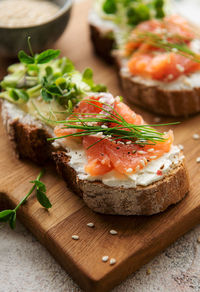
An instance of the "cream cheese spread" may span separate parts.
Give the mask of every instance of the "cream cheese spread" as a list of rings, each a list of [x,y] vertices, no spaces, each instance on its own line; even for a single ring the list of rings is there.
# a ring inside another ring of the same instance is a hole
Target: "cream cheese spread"
[[[101,176],[91,176],[85,172],[85,166],[87,163],[87,158],[84,149],[79,145],[70,145],[70,148],[67,147],[67,154],[70,158],[69,165],[76,171],[77,175],[81,180],[95,181],[101,181],[106,185],[113,187],[117,187],[132,188],[139,186],[147,186],[161,179],[172,169],[177,166],[184,157],[184,156],[180,155],[180,150],[178,146],[172,146],[170,152],[166,153],[161,157],[148,163],[148,165],[141,170],[134,174],[126,175],[121,174],[117,171],[113,170]],[[162,169],[161,175],[157,175],[157,171]]]

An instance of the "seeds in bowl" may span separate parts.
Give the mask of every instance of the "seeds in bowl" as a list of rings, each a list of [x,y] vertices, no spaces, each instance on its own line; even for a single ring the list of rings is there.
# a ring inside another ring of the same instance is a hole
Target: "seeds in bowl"
[[[52,18],[59,10],[59,6],[50,1],[36,0],[2,0],[0,3],[0,27],[11,27],[9,28],[26,27],[42,24]]]

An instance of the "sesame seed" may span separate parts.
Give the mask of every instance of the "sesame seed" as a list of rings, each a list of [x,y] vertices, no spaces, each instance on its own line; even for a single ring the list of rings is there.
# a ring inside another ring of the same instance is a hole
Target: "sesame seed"
[[[137,164],[136,171],[136,172],[140,170],[140,166],[138,165]]]
[[[136,114],[134,113],[132,113],[132,117],[135,118],[136,118]]]
[[[89,222],[91,223],[87,223],[87,226],[91,228],[93,228],[95,226],[93,222]]]
[[[150,152],[154,152],[154,148],[151,148],[146,151]]]
[[[132,152],[134,155],[137,151],[138,150],[133,150]]]
[[[148,162],[145,156],[143,159],[146,164]]]
[[[156,156],[150,156],[150,159],[156,159],[158,157]]]
[[[177,51],[178,53],[178,49],[176,48],[172,48],[172,51],[176,53]]]
[[[144,160],[140,160],[140,162],[144,168],[145,164]]]
[[[118,96],[115,98],[116,102],[120,102],[120,97]]]
[[[134,170],[131,168],[129,168],[126,170],[128,174],[129,173],[130,173]]]
[[[178,146],[180,150],[183,150],[184,148],[184,146],[180,144]]]
[[[199,163],[200,163],[200,157],[197,157],[196,162]]]
[[[115,230],[110,230],[110,234],[115,235],[119,233]]]
[[[109,256],[103,256],[102,259],[103,262],[107,262],[109,258]]]
[[[184,72],[185,68],[184,70],[184,67],[179,64],[176,64],[176,67],[179,72]]]
[[[181,160],[183,160],[185,157],[186,156],[182,155],[178,158]]]
[[[101,128],[107,129],[108,127],[105,125],[101,125]]]
[[[111,258],[110,261],[110,265],[114,265],[116,263],[116,259],[115,258]]]
[[[175,77],[174,76],[173,74],[169,74],[167,78],[170,80],[171,80]]]
[[[126,145],[130,145],[132,142],[133,141],[128,141],[127,140]]]
[[[141,150],[141,152],[139,149],[138,154],[144,155],[142,154],[146,154],[146,152]]]
[[[195,134],[197,133],[193,134],[193,138],[194,140],[198,140],[200,138],[199,134]]]
[[[79,239],[79,236],[77,235],[72,235],[72,239],[77,240]]]

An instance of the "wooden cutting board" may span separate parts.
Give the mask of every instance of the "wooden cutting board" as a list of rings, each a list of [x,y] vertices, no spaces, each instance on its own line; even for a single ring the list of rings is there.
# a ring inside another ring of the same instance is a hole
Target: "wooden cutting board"
[[[82,288],[87,291],[108,291],[131,273],[135,271],[183,234],[200,222],[200,197],[199,182],[200,164],[196,164],[196,159],[200,154],[200,141],[192,139],[192,133],[200,133],[200,116],[195,116],[183,122],[174,128],[176,137],[175,142],[184,145],[186,158],[191,181],[191,190],[188,196],[176,206],[170,208],[162,214],[149,217],[138,217],[106,216],[97,214],[88,209],[81,200],[67,188],[65,184],[57,175],[53,167],[47,167],[47,171],[43,179],[47,186],[48,194],[53,205],[52,209],[46,211],[39,205],[33,195],[24,206],[19,209],[18,216],[23,223],[39,240],[50,252]],[[105,82],[113,94],[122,94],[119,88],[117,79],[114,69],[97,58],[93,55],[88,33],[87,18],[88,9],[91,1],[84,1],[75,5],[69,27],[55,47],[61,49],[63,54],[72,59],[80,70],[89,66],[94,68],[96,82]],[[0,130],[0,205],[1,209],[10,205],[15,206],[30,188],[29,181],[35,178],[39,172],[40,168],[26,161],[20,161],[14,157],[12,148],[1,125]],[[101,261],[103,255],[116,258],[117,263],[112,266]],[[153,116],[139,109],[135,109],[142,114],[148,122],[153,122]],[[5,74],[6,61],[1,59],[1,75]],[[78,234],[80,238],[77,242],[70,237],[74,234]],[[88,222],[95,222],[95,228],[86,227]],[[115,235],[108,234],[111,229],[117,230],[119,234]],[[163,121],[169,121],[166,117]]]

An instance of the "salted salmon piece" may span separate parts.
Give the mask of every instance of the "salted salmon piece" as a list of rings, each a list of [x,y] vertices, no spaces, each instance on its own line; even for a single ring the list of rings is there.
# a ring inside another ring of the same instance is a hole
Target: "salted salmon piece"
[[[173,53],[165,53],[159,54],[155,56],[149,55],[133,55],[128,64],[130,72],[134,75],[139,75],[145,77],[149,77],[156,80],[168,82],[172,81],[178,78],[182,74],[186,74],[194,72],[197,70],[200,70],[200,63],[195,62],[190,59],[172,52]]]
[[[144,124],[144,121],[141,115],[136,114],[135,112],[130,109],[127,105],[122,102],[118,101],[116,101],[114,105],[114,108],[118,114],[122,116],[125,120],[127,122],[132,124],[139,125]]]
[[[147,163],[160,157],[164,154],[170,151],[173,140],[173,134],[171,130],[165,135],[166,141],[158,143],[154,145],[146,145],[142,147],[133,143],[128,145],[122,142],[118,143],[105,139],[99,142],[99,137],[91,136],[87,136],[83,138],[83,145],[88,159],[88,163],[85,168],[86,172],[93,176],[102,175],[114,169],[123,174],[129,174],[134,173],[145,167]],[[90,147],[93,143],[95,146]]]
[[[159,142],[153,145],[147,145],[141,146],[129,141],[121,139],[113,140],[101,135],[99,136],[90,135],[76,138],[81,139],[87,158],[88,163],[85,167],[85,171],[92,176],[98,176],[106,174],[112,170],[116,170],[122,174],[129,174],[134,173],[145,167],[147,163],[162,156],[165,153],[169,152],[173,141],[173,134],[170,130],[164,137],[166,140],[162,142]],[[111,118],[113,113],[117,119],[124,119],[127,123],[137,125],[144,125],[145,123],[142,117],[134,112],[129,107],[119,100],[115,99],[112,107],[107,107],[111,111],[106,113],[110,115]],[[102,104],[99,100],[101,100],[100,97],[95,97],[95,99],[91,98],[86,100],[81,101],[74,110],[77,114],[86,113],[86,116],[90,116],[93,113],[105,112],[101,109],[103,105],[105,109],[106,103]],[[81,130],[63,128],[63,126],[60,127],[56,127],[54,131],[57,137],[61,137]],[[117,124],[112,123],[107,125],[107,128],[117,126]],[[97,108],[93,103],[97,104],[101,108]],[[72,137],[67,138],[72,140]],[[71,120],[74,114],[70,118]]]

